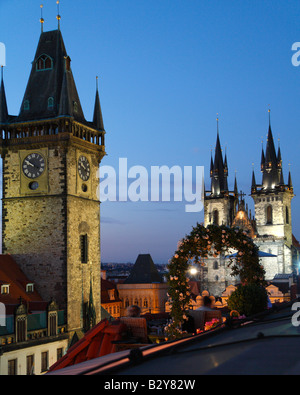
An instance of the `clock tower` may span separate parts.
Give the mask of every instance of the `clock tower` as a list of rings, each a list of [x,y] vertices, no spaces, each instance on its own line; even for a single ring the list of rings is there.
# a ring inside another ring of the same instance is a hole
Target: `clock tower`
[[[0,95],[0,148],[3,161],[2,238],[3,253],[12,255],[23,271],[33,282],[45,301],[54,299],[65,312],[69,333],[80,332],[88,321],[88,326],[101,320],[100,287],[100,204],[97,191],[99,185],[98,170],[101,160],[105,154],[105,134],[97,85],[93,121],[87,121],[84,116],[71,68],[71,60],[67,53],[61,32],[59,27],[56,31],[41,32],[28,83],[18,116],[13,116],[8,113],[2,72]],[[93,302],[90,306],[91,296]]]

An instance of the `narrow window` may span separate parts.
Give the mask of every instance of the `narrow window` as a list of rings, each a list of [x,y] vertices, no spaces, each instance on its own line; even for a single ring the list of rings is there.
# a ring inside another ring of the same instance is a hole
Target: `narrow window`
[[[76,114],[78,111],[78,103],[77,102],[73,102],[73,109]]]
[[[26,358],[27,362],[26,373],[28,375],[33,375],[34,373],[34,355],[28,355]]]
[[[51,69],[52,67],[52,61],[48,56],[45,60],[45,69]]]
[[[83,235],[80,235],[80,243],[81,259],[81,263],[87,263],[88,261],[88,239],[87,234]]]
[[[71,63],[70,57],[66,57],[65,60],[65,65],[66,71],[70,71],[71,67],[70,66],[70,61]]]
[[[23,105],[23,109],[26,111],[29,111],[30,107],[30,103],[29,100],[25,100]]]
[[[289,210],[287,206],[286,207],[286,224],[289,224]]]
[[[9,360],[8,363],[8,375],[17,375],[17,359],[12,359],[14,360]]]
[[[219,225],[219,214],[218,210],[214,210],[213,215],[213,224],[215,225]]]
[[[272,224],[273,222],[273,218],[272,207],[270,204],[267,208],[267,224]]]
[[[48,352],[46,351],[47,352],[42,352],[41,355],[41,372],[46,372],[48,369]]]
[[[49,336],[55,336],[57,333],[57,313],[55,312],[49,314]]]
[[[63,348],[58,348],[57,351],[57,361],[61,359],[63,355]]]
[[[218,270],[219,267],[217,266],[219,266],[217,261],[214,261],[213,265],[213,269],[216,270]]]
[[[48,100],[48,109],[53,109],[54,105],[54,98],[53,97],[49,97]]]
[[[16,330],[17,330],[16,336],[17,338],[17,342],[25,342],[26,340],[26,322],[27,318],[23,316],[22,317],[18,317],[17,320]]]

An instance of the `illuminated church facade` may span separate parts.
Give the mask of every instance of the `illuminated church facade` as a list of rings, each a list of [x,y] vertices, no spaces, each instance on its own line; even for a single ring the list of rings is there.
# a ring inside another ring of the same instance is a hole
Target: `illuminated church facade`
[[[265,269],[265,277],[267,281],[271,281],[276,277],[292,278],[296,273],[296,264],[299,254],[299,245],[292,232],[291,202],[294,196],[291,173],[288,174],[288,183],[284,182],[281,153],[280,146],[276,151],[272,133],[271,124],[269,120],[268,136],[265,151],[262,147],[261,160],[262,182],[257,184],[254,169],[252,174],[251,195],[254,205],[254,216],[249,209],[244,199],[245,194],[238,192],[237,179],[234,180],[234,187],[231,191],[228,187],[228,166],[227,155],[223,156],[218,129],[214,158],[211,158],[210,171],[211,184],[209,190],[205,190],[204,205],[204,226],[212,224],[241,228],[249,234],[259,248],[260,260]],[[228,285],[238,283],[240,279],[230,276],[231,269],[228,267],[229,259],[222,255],[216,258],[208,258],[207,263],[203,269],[202,278],[203,287],[216,296],[220,296]]]

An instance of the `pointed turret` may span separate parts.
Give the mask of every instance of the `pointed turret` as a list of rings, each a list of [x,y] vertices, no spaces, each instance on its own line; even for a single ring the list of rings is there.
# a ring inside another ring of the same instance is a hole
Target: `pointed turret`
[[[257,184],[255,180],[254,170],[252,176],[251,194],[268,194],[276,192],[282,192],[289,191],[293,193],[293,187],[288,184],[285,184],[284,179],[282,160],[282,156],[279,139],[278,140],[278,145],[277,154],[276,151],[273,136],[271,125],[270,116],[270,109],[269,112],[269,117],[268,134],[265,152],[262,146],[261,160],[262,184]]]
[[[277,160],[277,164],[278,168],[281,168],[282,167],[282,163],[281,150],[279,145],[278,149]]]
[[[237,199],[238,197],[238,192],[237,179],[235,174],[234,190],[234,194]]]
[[[263,148],[262,146],[261,161],[261,171],[263,172],[265,164],[265,157]]]
[[[212,195],[217,196],[221,196],[224,192],[228,192],[228,186],[227,179],[228,171],[227,164],[227,160],[226,155],[224,162],[222,152],[220,141],[218,123],[217,126],[217,137],[214,161],[210,163],[212,168],[211,177],[212,181],[211,182],[211,189]]]
[[[251,193],[255,193],[257,190],[257,186],[256,184],[255,173],[253,169],[252,176],[252,180],[251,189]]]
[[[288,189],[291,191],[293,191],[293,187],[291,173],[289,170],[288,183]]]
[[[211,152],[211,156],[210,171],[210,175],[212,178],[214,164],[213,161],[212,154]]]
[[[265,190],[268,191],[274,190],[278,186],[280,182],[280,172],[278,172],[278,168],[281,168],[281,153],[280,149],[277,156],[274,143],[270,120],[270,115],[269,116],[269,125],[265,156],[262,152],[262,161],[261,168],[263,175],[262,185]],[[270,111],[269,109],[269,115]]]
[[[96,89],[95,104],[94,109],[93,122],[94,126],[97,130],[104,131],[104,126],[101,108],[99,95],[98,84],[98,76],[97,78],[97,84]]]
[[[1,77],[0,96],[0,124],[4,124],[8,122],[8,111],[6,97],[4,84],[3,75],[3,66],[1,66]]]

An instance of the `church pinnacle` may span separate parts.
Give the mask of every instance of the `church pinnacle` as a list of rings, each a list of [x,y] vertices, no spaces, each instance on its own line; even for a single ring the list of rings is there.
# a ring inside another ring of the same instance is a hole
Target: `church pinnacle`
[[[4,84],[3,75],[3,66],[1,66],[1,77],[0,96],[0,124],[4,124],[8,122],[8,113],[6,97]]]

